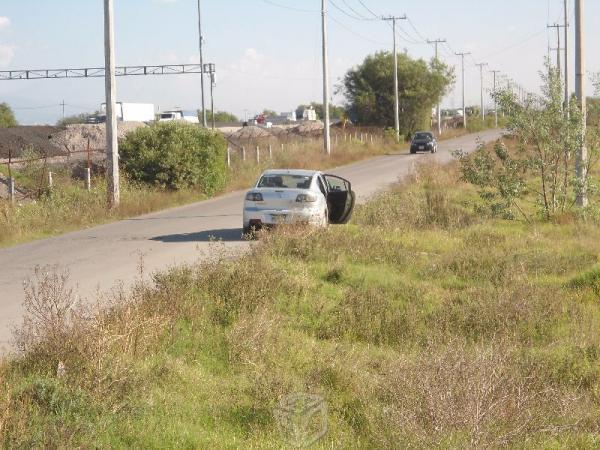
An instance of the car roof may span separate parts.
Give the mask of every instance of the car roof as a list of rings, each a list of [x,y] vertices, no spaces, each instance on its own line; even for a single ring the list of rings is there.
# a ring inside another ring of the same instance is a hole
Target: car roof
[[[271,169],[263,172],[261,176],[270,175],[284,175],[282,174],[288,175],[309,176],[313,176],[322,172],[313,170],[294,169]]]
[[[434,134],[430,131],[418,131],[414,133],[417,134],[426,134],[430,135]]]

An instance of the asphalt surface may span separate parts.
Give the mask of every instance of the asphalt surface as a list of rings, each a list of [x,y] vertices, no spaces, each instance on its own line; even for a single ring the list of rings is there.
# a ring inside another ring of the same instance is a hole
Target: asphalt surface
[[[214,249],[212,239],[221,240],[228,251],[240,252],[250,244],[241,239],[242,208],[244,192],[235,192],[214,199],[50,238],[0,250],[0,355],[10,350],[11,329],[21,322],[23,311],[22,304],[24,297],[23,283],[32,276],[36,266],[43,268],[55,267],[60,271],[68,271],[71,285],[83,300],[97,299],[99,292],[107,292],[119,284],[126,286],[140,277],[140,261],[146,274],[184,263],[192,263],[207,257]],[[413,170],[417,162],[432,158],[442,163],[451,161],[452,150],[461,149],[468,152],[475,149],[479,138],[486,143],[497,139],[501,133],[493,130],[440,142],[438,154],[403,154],[384,156],[330,170],[329,172],[350,180],[360,202],[364,201],[378,191],[403,178]]]

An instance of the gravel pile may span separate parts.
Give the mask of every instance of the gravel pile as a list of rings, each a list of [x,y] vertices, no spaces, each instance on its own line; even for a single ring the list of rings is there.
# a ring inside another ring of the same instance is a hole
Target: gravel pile
[[[87,143],[89,138],[91,149],[104,149],[106,146],[106,129],[104,124],[77,124],[73,125],[67,125],[65,129],[53,135],[51,140],[56,147],[64,149],[68,148],[71,151],[81,151],[87,149]],[[125,122],[118,124],[118,137],[122,139],[127,133],[148,125],[140,122]]]
[[[63,154],[65,151],[56,146],[49,138],[61,130],[60,128],[49,126],[20,126],[9,128],[0,128],[0,158],[8,158],[10,149],[12,157],[19,157],[23,155],[23,151],[28,148],[42,154],[48,154],[48,156],[55,156]]]
[[[242,128],[229,136],[230,139],[237,140],[248,140],[269,138],[273,136],[271,132],[268,129],[256,126],[248,126]]]

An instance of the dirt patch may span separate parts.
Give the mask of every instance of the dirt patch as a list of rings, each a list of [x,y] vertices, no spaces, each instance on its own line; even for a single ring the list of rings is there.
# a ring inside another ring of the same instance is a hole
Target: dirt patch
[[[231,139],[240,141],[244,140],[265,139],[271,138],[273,135],[268,129],[256,126],[248,126],[242,128],[228,137]]]

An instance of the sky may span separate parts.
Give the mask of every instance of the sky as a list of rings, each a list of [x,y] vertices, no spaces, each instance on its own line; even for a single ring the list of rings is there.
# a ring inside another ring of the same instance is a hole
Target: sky
[[[453,52],[472,52],[466,59],[466,95],[468,104],[480,104],[480,72],[474,63],[487,62],[483,85],[489,92],[493,77],[486,70],[499,70],[532,92],[539,92],[540,78],[550,39],[552,47],[556,47],[556,33],[546,25],[563,20],[562,0],[415,0],[403,2],[396,0],[329,0],[329,53],[332,90],[336,89],[347,70],[361,63],[367,55],[382,50],[391,50],[393,37],[390,27],[374,16],[407,14],[409,21],[399,21],[398,48],[413,57],[430,60],[435,49],[423,39],[446,38],[447,44],[440,45],[440,59],[457,68],[457,83],[443,101],[445,107],[461,107],[460,59]],[[281,112],[294,110],[299,104],[322,100],[321,21],[320,0],[202,0],[202,17],[204,40],[204,61],[216,64],[215,109],[231,112],[242,118],[267,108]],[[103,63],[103,0],[2,0],[0,7],[0,70],[101,67]],[[197,0],[115,0],[116,65],[146,65],[198,63]],[[95,111],[104,100],[104,79],[67,79],[55,80],[0,81],[0,102],[9,102],[22,124],[54,123],[62,117],[62,101],[67,115]],[[162,110],[177,107],[188,109],[200,108],[200,75],[118,78],[117,99],[123,102],[153,103]],[[594,26],[600,16],[600,2],[586,2],[586,26],[587,70],[591,73],[600,73],[600,54],[595,46],[600,40],[600,27]],[[344,104],[342,95],[333,95],[334,103]],[[570,51],[574,49],[571,29]],[[574,0],[567,0],[572,11]]]

